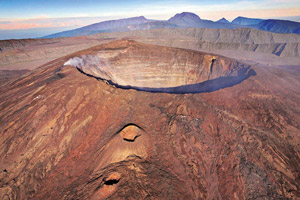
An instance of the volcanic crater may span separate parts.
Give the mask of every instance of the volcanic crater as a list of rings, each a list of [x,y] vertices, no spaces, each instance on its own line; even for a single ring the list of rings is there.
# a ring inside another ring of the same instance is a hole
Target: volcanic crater
[[[70,65],[74,66],[82,73],[88,76],[103,80],[110,84],[123,89],[133,89],[151,92],[184,93],[194,93],[209,92],[235,85],[256,74],[251,66],[240,62],[236,60],[216,55],[183,49],[141,44],[130,40],[115,41],[116,47],[103,45],[96,48],[91,48],[89,52],[83,51],[78,55],[70,58],[64,65]]]

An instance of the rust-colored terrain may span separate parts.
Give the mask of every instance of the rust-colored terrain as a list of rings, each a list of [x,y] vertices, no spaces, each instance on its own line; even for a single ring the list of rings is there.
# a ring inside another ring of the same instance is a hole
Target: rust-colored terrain
[[[0,199],[300,199],[300,69],[296,66],[285,67],[248,64],[234,59],[207,53],[168,47],[162,47],[125,40],[120,40],[77,52],[50,62],[22,76],[5,81],[0,87]],[[85,60],[80,66],[69,63],[70,59],[79,58],[91,59],[96,57],[100,59],[96,63]],[[106,66],[105,70],[98,66]]]

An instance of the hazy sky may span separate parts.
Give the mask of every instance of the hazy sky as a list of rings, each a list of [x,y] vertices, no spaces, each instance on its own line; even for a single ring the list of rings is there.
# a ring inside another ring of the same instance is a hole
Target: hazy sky
[[[231,20],[238,16],[262,18],[282,18],[300,21],[300,0],[185,0],[132,0],[128,1],[124,0],[53,0],[49,1],[45,0],[0,0],[0,38],[1,36],[1,31],[15,31],[21,29],[47,29],[60,28],[62,31],[64,28],[77,27],[101,21],[112,19],[117,19],[144,15],[146,18],[155,19],[167,19],[178,13],[186,11],[195,13],[204,19],[216,20],[224,17]]]

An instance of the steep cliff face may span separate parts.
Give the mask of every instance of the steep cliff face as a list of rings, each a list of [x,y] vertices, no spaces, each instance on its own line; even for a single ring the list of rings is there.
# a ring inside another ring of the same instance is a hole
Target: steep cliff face
[[[299,77],[300,73],[297,68],[287,68],[252,66],[257,74],[238,84],[211,92],[192,94],[180,94],[154,93],[120,89],[82,73],[72,66],[62,66],[70,59],[91,51],[90,49],[51,62],[33,71],[29,75],[9,82],[0,88],[0,170],[0,198],[5,199],[105,199],[228,199],[287,198],[296,199],[300,197],[299,175],[300,155],[299,118],[300,108]],[[124,43],[117,42],[106,45],[106,49],[122,49]],[[100,46],[91,50],[104,48]]]
[[[300,50],[299,46],[300,40],[300,36],[295,34],[279,34],[244,28],[236,29],[218,29],[192,28],[182,29],[179,28],[175,29],[162,29],[158,30],[136,31],[120,33],[99,34],[94,36],[95,38],[99,37],[101,38],[112,37],[116,38],[123,37],[133,37],[140,40],[140,41],[154,44],[161,45],[200,50],[205,51],[205,49],[216,50],[224,49],[229,50],[236,50],[237,52],[240,50],[261,53],[271,54],[283,57],[295,57],[299,58],[300,54]]]
[[[249,52],[257,53],[258,57],[263,53],[265,57],[271,55],[269,60],[273,60],[272,55],[276,56],[286,58],[300,58],[300,50],[299,46],[300,40],[300,36],[293,34],[276,34],[250,29],[206,29],[188,28],[186,29],[175,28],[171,29],[164,29],[137,31],[133,31],[118,33],[105,33],[89,36],[82,37],[36,40],[20,40],[0,41],[0,49],[3,49],[0,53],[0,69],[10,70],[21,69],[33,69],[50,61],[77,51],[101,44],[102,43],[116,39],[133,39],[145,43],[168,46],[205,51],[216,52],[220,54],[219,50],[232,51],[237,51],[233,54],[238,54],[243,50],[245,55]],[[155,22],[146,24],[145,30],[148,26],[160,26],[161,23]],[[293,62],[289,59],[283,63],[294,64],[299,64],[299,59]],[[136,24],[131,27],[127,27],[126,30],[135,29]]]
[[[125,38],[126,37],[130,36],[150,37],[155,38],[155,36],[162,36],[166,38],[188,39],[197,38],[200,40],[209,42],[232,43],[256,44],[277,43],[300,43],[300,36],[296,34],[283,34],[273,33],[252,29],[247,28],[227,29],[220,29],[198,28],[178,28],[174,29],[166,29],[154,30],[140,31],[136,31],[121,33],[113,33],[99,34],[92,37],[107,37],[109,36],[114,37],[118,37],[123,34]]]

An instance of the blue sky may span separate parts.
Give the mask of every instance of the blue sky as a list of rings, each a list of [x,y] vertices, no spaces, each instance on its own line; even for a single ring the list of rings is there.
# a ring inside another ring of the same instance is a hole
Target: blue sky
[[[49,1],[45,0],[0,0],[0,18],[19,18],[23,19],[30,18],[35,18],[41,16],[52,18],[77,17],[85,17],[118,16],[125,15],[129,16],[134,14],[143,15],[149,15],[146,17],[163,17],[167,18],[176,13],[173,12],[187,11],[186,9],[191,9],[195,11],[200,11],[197,14],[201,16],[201,11],[208,16],[207,12],[214,12],[215,7],[216,8],[215,12],[230,11],[240,11],[242,15],[243,10],[275,9],[282,9],[299,7],[297,8],[300,9],[300,0],[228,0],[201,0],[190,0],[186,1],[180,0],[154,0],[150,1],[146,0],[133,0],[129,1],[121,0],[53,0]],[[286,13],[287,16],[291,14]]]
[[[204,19],[216,20],[224,17],[231,20],[238,16],[262,18],[282,18],[300,21],[300,0],[214,0],[189,0],[185,1],[181,0],[154,0],[150,1],[146,0],[132,0],[128,1],[122,0],[53,0],[49,1],[45,0],[0,0],[0,40],[1,38],[1,31],[13,31],[15,32],[20,29],[26,30],[27,29],[50,30],[55,32],[55,28],[62,30],[82,26],[101,21],[113,19],[117,19],[144,15],[146,18],[155,19],[167,19],[178,13],[186,11],[195,13]]]

